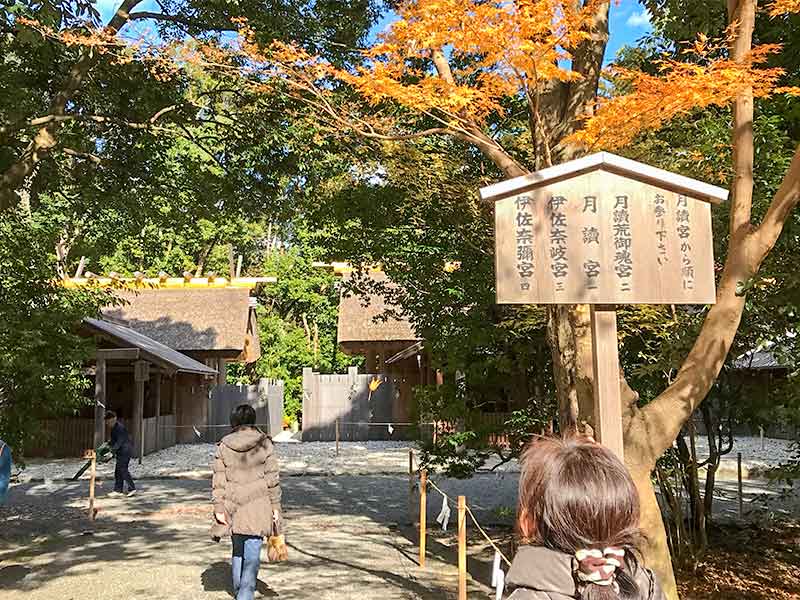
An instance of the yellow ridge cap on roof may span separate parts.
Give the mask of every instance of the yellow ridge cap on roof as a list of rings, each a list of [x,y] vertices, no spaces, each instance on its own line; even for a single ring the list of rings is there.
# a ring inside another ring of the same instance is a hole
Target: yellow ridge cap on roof
[[[121,278],[100,277],[96,278],[72,278],[61,280],[62,285],[69,288],[83,287],[93,285],[104,287],[121,284],[128,288],[151,289],[193,289],[212,288],[216,289],[227,288],[253,288],[262,283],[273,283],[277,282],[277,277],[242,277],[229,280],[223,277],[217,277],[210,279],[205,277],[186,279],[178,277],[170,277],[165,279],[157,278]]]

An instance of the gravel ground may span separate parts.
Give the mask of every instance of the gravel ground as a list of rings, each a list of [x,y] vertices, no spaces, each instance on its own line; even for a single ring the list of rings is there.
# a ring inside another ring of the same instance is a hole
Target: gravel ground
[[[319,442],[297,443],[279,443],[275,444],[281,465],[281,472],[287,476],[310,475],[364,475],[408,473],[408,452],[416,444],[403,442],[382,442],[340,443],[340,456],[336,456],[335,443]],[[212,444],[196,444],[175,446],[147,456],[140,466],[137,461],[131,461],[131,473],[135,479],[162,478],[198,478],[210,476],[210,465],[216,446]],[[20,476],[20,481],[57,481],[71,478],[85,462],[79,459],[61,459],[57,460],[31,460]],[[98,477],[102,479],[113,478],[114,461],[98,466]],[[88,478],[88,470],[82,478]]]
[[[229,599],[229,543],[212,544],[208,536],[210,513],[208,481],[172,479],[147,481],[136,498],[107,499],[108,482],[98,497],[99,517],[93,525],[78,511],[86,506],[86,482],[59,482],[14,486],[7,505],[0,510],[0,600],[53,600],[119,599],[144,598],[159,600]],[[457,576],[454,552],[443,552],[431,541],[426,570],[416,568],[416,538],[413,530],[396,525],[407,518],[408,480],[400,476],[320,476],[292,478],[284,481],[284,512],[290,559],[286,564],[262,564],[258,598],[280,597],[286,600],[360,600],[367,598],[409,600],[455,600]],[[487,583],[469,579],[470,598],[489,600]],[[489,567],[478,569],[471,560],[471,572],[487,572]]]
[[[275,442],[283,473],[288,476],[311,475],[361,475],[404,474],[408,473],[408,451],[417,447],[413,442],[377,442],[341,442],[338,458],[333,442]],[[141,465],[132,460],[131,469],[134,478],[202,478],[210,475],[210,463],[215,448],[213,444],[177,445],[146,457]],[[763,475],[765,470],[788,460],[792,456],[791,441],[765,438],[763,450],[759,437],[738,438],[732,452],[723,458],[718,476],[722,479],[735,479],[737,471],[736,453],[742,451],[744,478],[757,478]],[[71,478],[85,462],[78,459],[31,460],[20,476],[20,481],[57,481]],[[98,466],[98,476],[102,479],[113,477],[114,461]],[[515,460],[496,469],[501,473],[517,473],[520,467]],[[707,443],[705,438],[698,438],[697,444],[698,456],[707,456]],[[495,465],[490,462],[485,469],[489,470]]]
[[[760,438],[756,437],[741,437],[735,439],[732,451],[728,456],[735,460],[737,452],[741,452],[744,460],[754,464],[775,465],[786,461],[793,456],[791,440],[785,440],[765,438],[762,445]],[[696,447],[699,455],[706,458],[708,454],[708,442],[706,437],[698,436]]]

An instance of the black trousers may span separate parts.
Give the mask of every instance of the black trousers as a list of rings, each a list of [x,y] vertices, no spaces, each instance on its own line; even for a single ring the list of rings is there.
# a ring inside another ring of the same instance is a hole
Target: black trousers
[[[116,458],[115,477],[115,491],[122,493],[124,490],[124,484],[127,483],[129,491],[135,490],[135,484],[129,470],[130,455],[122,455],[118,454]]]

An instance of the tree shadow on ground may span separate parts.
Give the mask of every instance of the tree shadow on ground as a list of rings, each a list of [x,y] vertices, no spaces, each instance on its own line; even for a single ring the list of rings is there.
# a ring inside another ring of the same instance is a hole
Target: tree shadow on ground
[[[220,561],[214,563],[202,572],[201,577],[201,583],[205,592],[218,592],[223,591],[234,597],[231,580],[231,565],[227,562]],[[279,597],[280,595],[270,588],[269,585],[258,578],[256,590],[261,596],[266,598]]]
[[[0,567],[0,590],[5,589],[12,589],[12,587],[21,581],[31,572],[30,568],[20,565],[13,564],[4,567]]]
[[[485,553],[467,555],[467,571],[470,577],[476,582],[487,587],[491,587],[493,565],[492,558]],[[451,546],[444,544],[430,534],[426,538],[426,557],[456,567],[458,563],[457,545]],[[418,549],[419,539],[419,528],[408,526],[399,526],[396,530],[398,534],[404,538]],[[419,564],[419,558],[418,554],[412,557],[407,553],[406,548],[395,547],[414,563]]]
[[[330,564],[336,565],[344,569],[354,570],[362,572],[371,576],[379,578],[399,589],[410,591],[416,595],[420,600],[441,600],[442,596],[441,590],[433,590],[416,581],[412,578],[404,577],[398,574],[383,570],[376,569],[372,569],[367,566],[353,561],[339,560],[317,554],[308,550],[303,549],[292,543],[286,544],[293,550],[309,558]]]
[[[44,486],[24,485],[15,488],[11,506],[0,508],[0,517],[14,518],[20,530],[11,537],[0,532],[0,559],[31,569],[9,585],[21,594],[39,589],[56,580],[99,581],[117,568],[136,569],[138,565],[151,565],[157,568],[179,567],[194,581],[192,587],[220,596],[230,591],[229,563],[220,561],[222,552],[202,542],[210,522],[209,481],[152,480],[144,483],[142,493],[134,500],[109,501],[100,496],[101,518],[90,526],[84,511],[74,508],[84,503],[85,487],[81,483],[69,484],[55,494]],[[292,546],[299,560],[275,567],[276,581],[266,578],[279,594],[262,582],[259,591],[266,597],[304,598],[330,585],[314,576],[317,567],[339,573],[336,583],[358,590],[360,585],[377,585],[380,580],[399,597],[418,597],[427,600],[441,600],[450,596],[450,570],[458,564],[453,550],[431,538],[428,555],[447,564],[431,570],[415,573],[416,557],[413,549],[418,540],[412,529],[399,531],[393,524],[406,521],[408,514],[408,480],[403,477],[295,477],[284,481],[284,504],[290,537],[292,520],[306,523]],[[477,584],[490,580],[490,567],[470,559],[470,572]],[[441,575],[445,580],[426,580]],[[53,532],[53,522],[62,530]]]

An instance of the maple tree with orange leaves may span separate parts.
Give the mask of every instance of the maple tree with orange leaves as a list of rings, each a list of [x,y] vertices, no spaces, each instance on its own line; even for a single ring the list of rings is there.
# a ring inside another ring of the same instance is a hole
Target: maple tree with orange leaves
[[[307,100],[322,120],[369,138],[398,141],[427,135],[451,135],[477,148],[508,177],[529,171],[492,133],[492,124],[509,116],[509,98],[523,98],[529,111],[529,132],[536,169],[589,150],[625,147],[644,131],[657,129],[675,118],[709,106],[734,107],[734,181],[730,228],[731,244],[720,281],[718,303],[710,309],[700,335],[672,384],[644,408],[636,407],[637,396],[624,382],[626,459],[641,492],[644,525],[648,538],[646,560],[658,573],[669,597],[677,597],[663,527],[649,476],[656,460],[672,443],[717,376],[735,336],[745,301],[739,290],[756,272],[780,233],[788,213],[800,200],[800,147],[764,220],[751,224],[753,143],[752,136],[753,100],[781,94],[798,95],[799,89],[783,85],[784,69],[767,65],[770,57],[781,51],[778,45],[753,46],[752,38],[757,9],[754,0],[730,2],[730,27],[719,42],[702,36],[686,47],[683,57],[662,59],[655,74],[621,69],[612,70],[609,78],[625,92],[609,97],[596,97],[599,60],[589,69],[581,59],[605,44],[608,3],[567,3],[548,0],[514,3],[445,2],[419,0],[403,3],[393,24],[374,46],[364,51],[364,63],[351,69],[334,66],[285,43],[249,55],[269,64],[297,98]],[[560,406],[591,405],[574,398],[590,393],[590,355],[586,338],[588,312],[585,307],[553,308],[550,317],[557,335],[551,339]],[[343,83],[375,111],[356,118],[337,104],[331,81]],[[437,125],[421,129],[415,120],[385,107],[398,106]],[[790,3],[778,2],[769,7],[773,15],[792,8]],[[572,58],[572,69],[562,61]],[[574,93],[590,88],[591,94]]]
[[[753,49],[741,60],[734,60],[727,56],[717,58],[713,56],[727,49],[733,37],[724,40],[724,44],[715,44],[702,35],[698,40],[684,51],[693,55],[692,63],[668,58],[658,63],[659,75],[619,68],[611,68],[610,77],[617,83],[627,84],[632,90],[622,95],[600,99],[596,112],[572,138],[589,150],[600,148],[611,150],[621,148],[633,142],[637,135],[644,131],[657,129],[678,116],[687,114],[696,109],[711,106],[728,106],[742,91],[751,89],[755,98],[767,98],[777,94],[800,95],[800,88],[780,85],[780,81],[786,74],[785,69],[778,67],[767,68],[763,66],[772,55],[780,51],[780,45],[764,44]]]

